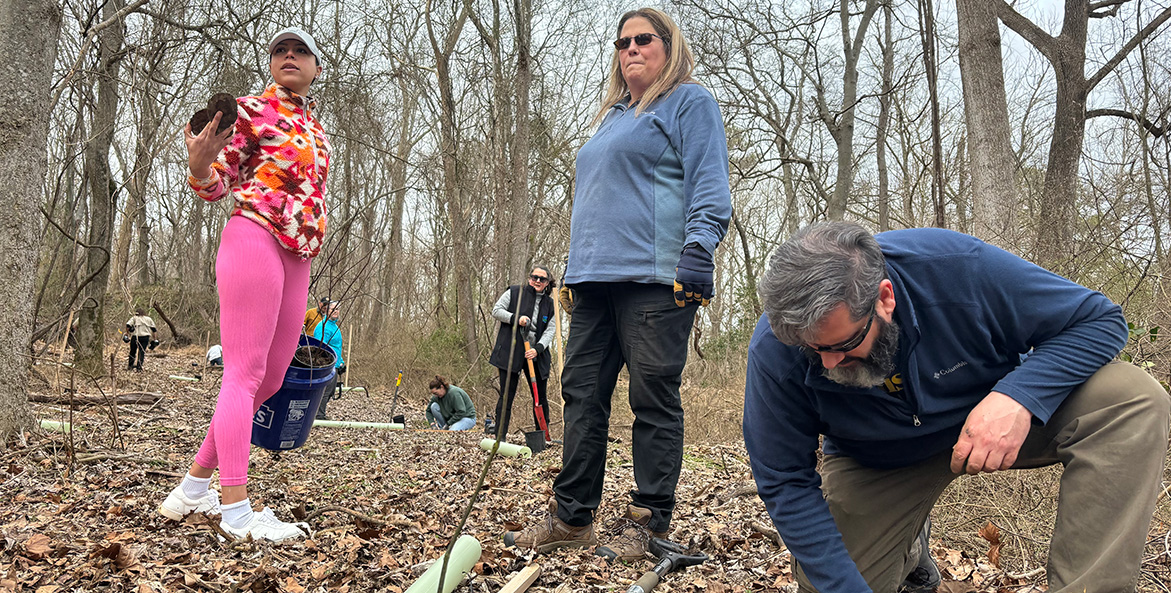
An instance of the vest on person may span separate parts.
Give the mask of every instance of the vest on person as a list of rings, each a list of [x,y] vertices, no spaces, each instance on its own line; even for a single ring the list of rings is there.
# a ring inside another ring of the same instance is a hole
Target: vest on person
[[[516,343],[512,351],[512,359],[511,372],[519,372],[526,363],[524,356],[524,335],[529,329],[515,326],[515,322],[518,318],[517,311],[521,311],[521,315],[531,315],[536,293],[531,286],[525,285],[523,291],[520,285],[511,285],[510,289],[510,301],[507,309],[513,316],[514,324],[500,324],[496,341],[488,363],[500,369],[509,370],[509,345],[514,339],[514,325],[517,330]],[[543,295],[539,305],[539,316],[529,321],[536,336],[535,341],[529,345],[535,348],[553,318],[553,307],[552,298],[548,295]],[[533,362],[538,377],[544,379],[549,376],[551,365],[551,355],[547,349],[538,354]]]

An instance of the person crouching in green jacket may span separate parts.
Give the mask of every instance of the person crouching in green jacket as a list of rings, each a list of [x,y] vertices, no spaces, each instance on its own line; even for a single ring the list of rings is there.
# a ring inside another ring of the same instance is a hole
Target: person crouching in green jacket
[[[475,408],[468,394],[462,388],[450,384],[444,377],[436,375],[429,385],[432,397],[425,413],[429,424],[434,428],[444,429],[452,431],[463,431],[473,428],[476,424],[476,415]]]

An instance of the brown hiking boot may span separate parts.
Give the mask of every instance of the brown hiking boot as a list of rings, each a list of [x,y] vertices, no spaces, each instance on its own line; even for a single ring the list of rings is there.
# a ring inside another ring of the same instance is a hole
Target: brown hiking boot
[[[520,531],[509,531],[504,534],[503,539],[506,547],[514,547],[532,549],[539,553],[546,553],[560,548],[571,547],[583,548],[596,545],[597,540],[592,524],[580,527],[569,526],[556,515],[556,499],[550,501],[548,512],[542,523],[531,525]]]
[[[667,532],[651,532],[647,527],[651,518],[651,510],[630,504],[627,508],[626,513],[614,523],[608,532],[609,540],[606,545],[598,547],[595,551],[596,555],[604,557],[612,563],[615,559],[629,562],[644,559],[648,552],[649,541],[653,537],[666,538]]]

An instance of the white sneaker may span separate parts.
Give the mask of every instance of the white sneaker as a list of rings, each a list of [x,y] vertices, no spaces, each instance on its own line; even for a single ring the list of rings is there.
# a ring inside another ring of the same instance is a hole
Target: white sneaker
[[[219,494],[210,488],[203,497],[196,499],[188,498],[180,485],[175,487],[158,509],[163,516],[176,521],[180,521],[188,514],[200,512],[214,514],[221,514]]]
[[[305,522],[289,523],[278,520],[270,508],[266,507],[260,512],[254,512],[251,520],[243,528],[233,528],[227,522],[221,521],[220,526],[226,533],[240,540],[247,539],[250,535],[253,540],[266,539],[275,542],[305,537],[310,534],[310,526]]]

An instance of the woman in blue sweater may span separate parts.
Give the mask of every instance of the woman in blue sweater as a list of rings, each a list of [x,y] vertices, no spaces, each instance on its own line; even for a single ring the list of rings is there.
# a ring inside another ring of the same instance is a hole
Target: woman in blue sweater
[[[668,532],[682,460],[683,412],[679,391],[689,336],[698,307],[713,296],[714,253],[726,232],[731,213],[727,145],[719,106],[711,94],[691,78],[694,59],[678,26],[662,11],[646,8],[624,13],[617,23],[608,87],[596,118],[600,128],[577,154],[569,256],[565,282],[575,295],[562,381],[564,405],[563,468],[555,480],[553,516],[503,537],[506,544],[544,552],[561,547],[594,545],[593,517],[602,499],[611,396],[623,365],[629,372],[629,400],[634,416],[632,443],[636,487],[615,532],[618,536],[595,550],[600,555],[627,560],[643,559],[650,536]]]

